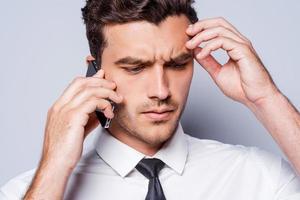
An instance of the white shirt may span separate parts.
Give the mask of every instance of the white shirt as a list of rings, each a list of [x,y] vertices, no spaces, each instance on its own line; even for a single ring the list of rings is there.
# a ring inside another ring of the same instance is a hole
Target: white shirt
[[[173,136],[153,157],[161,159],[166,165],[160,172],[159,178],[167,200],[269,200],[300,200],[300,179],[285,160],[255,147],[247,147],[240,145],[232,145],[210,140],[199,139],[188,135],[183,132],[180,122]],[[121,142],[112,136],[103,128],[94,149],[83,156],[70,177],[65,193],[64,199],[89,200],[116,200],[120,199],[129,200],[144,200],[147,193],[149,180],[135,169],[136,164],[144,157],[150,158]],[[0,189],[0,200],[8,200],[21,199],[30,183],[36,169],[32,169],[12,179]]]

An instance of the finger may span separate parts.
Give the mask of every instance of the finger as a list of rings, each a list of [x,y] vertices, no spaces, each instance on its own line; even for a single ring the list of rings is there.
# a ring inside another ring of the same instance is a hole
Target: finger
[[[91,112],[93,113],[89,114],[88,118],[88,122],[85,127],[84,137],[85,139],[88,134],[89,136],[89,133],[97,127],[100,123],[95,112]]]
[[[63,94],[61,98],[62,101],[66,102],[72,98],[74,93],[76,93],[81,87],[79,86],[86,84],[88,84],[88,82],[91,82],[98,79],[92,79],[88,77],[76,77],[69,85],[64,91]],[[95,77],[99,79],[99,78],[103,78],[104,74],[104,71],[101,69],[94,75],[91,77]]]
[[[86,62],[87,65],[90,61],[94,61],[96,59],[92,56],[91,55],[87,56],[85,60]]]
[[[206,70],[213,79],[214,80],[215,80],[218,74],[221,69],[222,66],[221,65],[212,55],[209,55],[202,59],[199,59],[195,56],[200,53],[202,49],[201,47],[197,47],[194,51],[194,54],[198,63]]]
[[[233,25],[223,18],[221,17],[217,17],[219,18],[212,18],[201,20],[200,20],[188,28],[186,32],[189,35],[193,36],[202,31],[205,29],[222,26],[230,30],[235,33],[240,37],[244,39],[245,41],[249,41],[246,37],[241,34]]]
[[[229,38],[223,37],[219,37],[209,41],[203,48],[196,56],[197,59],[202,59],[211,54],[211,52],[217,50],[221,48],[222,49],[226,51],[231,59],[237,62],[241,59],[244,58],[247,52],[247,48],[249,48],[249,47],[243,44],[233,40]]]
[[[112,106],[109,101],[108,101],[104,99],[93,99],[95,100],[90,100],[85,102],[78,107],[73,109],[67,110],[67,108],[65,107],[63,108],[63,112],[66,113],[71,116],[73,123],[75,123],[78,125],[86,126],[89,120],[91,113],[95,112],[96,108],[97,109],[102,111],[106,118],[113,118],[114,116],[113,112],[112,111]]]
[[[91,77],[104,78],[104,74],[105,74],[103,69],[100,69]]]
[[[94,76],[90,77],[82,77],[80,76],[75,78],[67,87],[55,103],[55,104],[57,107],[61,107],[71,100],[75,94],[76,94],[86,85],[95,86],[112,88],[115,83],[111,83],[111,86],[103,81],[104,72],[103,70],[99,70]]]
[[[237,41],[241,43],[245,43],[246,44],[244,40],[237,35],[237,34],[226,28],[222,27],[215,27],[207,29],[199,33],[186,43],[186,47],[190,49],[193,49],[198,46],[203,42],[207,41],[220,36],[230,38]]]
[[[97,99],[93,98],[95,99],[89,99],[89,100],[84,102],[79,106],[75,108],[71,109],[75,112],[78,113],[84,113],[88,115],[89,115],[97,110],[100,110],[104,114],[106,118],[113,118],[114,116],[114,114],[112,110],[112,106],[110,102],[108,100],[104,99]]]
[[[93,98],[102,99],[109,99],[116,103],[121,103],[123,99],[124,98],[120,95],[119,95],[114,91],[106,88],[98,87],[88,87],[81,91],[68,103],[68,107],[71,109],[79,106],[84,102],[90,99],[95,99]]]

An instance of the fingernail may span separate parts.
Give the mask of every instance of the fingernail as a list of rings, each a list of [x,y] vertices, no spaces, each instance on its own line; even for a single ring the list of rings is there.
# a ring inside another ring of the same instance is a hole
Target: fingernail
[[[196,54],[196,58],[198,59],[202,59],[202,54],[200,52],[197,56]]]
[[[188,30],[191,31],[193,30],[193,24],[191,24],[188,26]]]
[[[193,44],[193,42],[194,41],[190,40],[186,42],[186,46],[187,48],[191,48]]]

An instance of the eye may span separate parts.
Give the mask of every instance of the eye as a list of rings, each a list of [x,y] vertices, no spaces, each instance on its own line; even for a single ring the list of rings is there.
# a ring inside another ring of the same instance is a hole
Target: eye
[[[176,63],[172,65],[169,66],[175,69],[181,69],[185,68],[188,63],[176,64]]]
[[[135,66],[137,67],[125,68],[125,70],[131,73],[135,73],[134,74],[138,73],[144,69],[144,66]]]

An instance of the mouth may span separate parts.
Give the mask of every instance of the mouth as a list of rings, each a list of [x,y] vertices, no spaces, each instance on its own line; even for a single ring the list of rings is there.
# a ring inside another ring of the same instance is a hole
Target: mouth
[[[142,114],[148,118],[148,119],[156,121],[165,121],[169,120],[174,112],[174,110],[166,109],[162,110],[156,110],[144,112]]]

